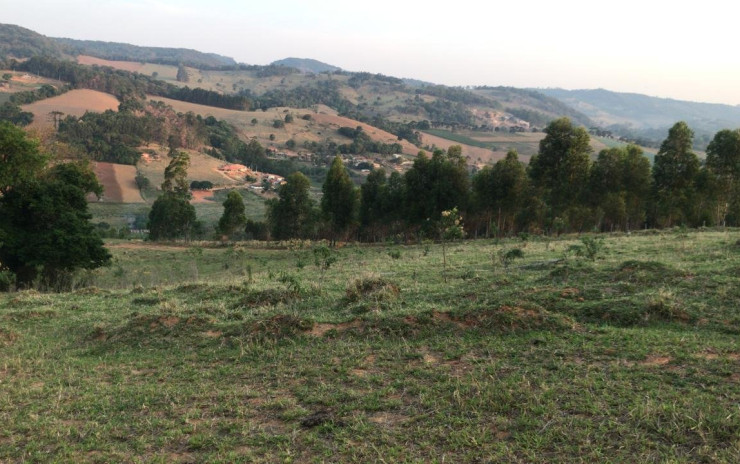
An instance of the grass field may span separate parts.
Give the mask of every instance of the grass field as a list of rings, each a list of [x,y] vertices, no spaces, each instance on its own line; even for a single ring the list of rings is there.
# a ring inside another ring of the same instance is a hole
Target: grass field
[[[348,245],[334,252],[337,260],[324,270],[314,265],[311,244],[165,245],[118,241],[109,244],[115,258],[112,266],[87,276],[92,286],[59,296],[28,291],[0,296],[0,462],[736,462],[740,453],[740,230],[695,232],[673,231],[607,236],[602,243],[578,238],[468,241],[447,246],[448,272],[442,274],[442,248],[436,244],[359,246]],[[573,246],[593,251],[594,260],[572,254]],[[522,251],[522,259],[503,260],[514,248]]]

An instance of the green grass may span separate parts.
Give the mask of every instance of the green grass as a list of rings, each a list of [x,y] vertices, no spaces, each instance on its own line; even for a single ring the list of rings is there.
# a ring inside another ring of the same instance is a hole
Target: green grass
[[[740,452],[740,278],[740,231],[668,232],[608,236],[593,262],[567,253],[578,237],[544,240],[469,241],[448,246],[447,284],[442,274],[440,245],[346,246],[336,251],[337,261],[323,273],[313,263],[313,251],[306,243],[154,246],[136,242],[110,242],[115,264],[86,276],[94,286],[59,295],[23,291],[0,296],[0,462],[736,462]],[[524,256],[504,266],[498,257],[518,247]]]

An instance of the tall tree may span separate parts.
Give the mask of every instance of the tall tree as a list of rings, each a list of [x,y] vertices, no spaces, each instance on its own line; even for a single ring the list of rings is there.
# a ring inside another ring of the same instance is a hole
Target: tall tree
[[[669,131],[668,137],[663,141],[654,161],[653,168],[654,192],[656,204],[655,214],[658,225],[670,227],[677,223],[686,225],[694,217],[695,195],[695,183],[699,168],[699,159],[692,150],[693,140],[693,132],[684,121],[676,123]]]
[[[231,236],[237,231],[243,229],[246,224],[245,208],[242,196],[237,190],[231,190],[223,204],[224,207],[224,211],[218,223],[218,232],[227,236]]]
[[[310,235],[314,225],[314,203],[309,196],[310,182],[306,176],[299,172],[294,172],[287,177],[285,181],[278,189],[278,198],[268,201],[267,206],[268,221],[271,227],[273,238],[280,240],[292,238],[304,238]]]
[[[109,263],[111,257],[90,221],[86,197],[88,193],[102,194],[102,188],[88,165],[73,163],[60,163],[50,167],[46,167],[46,157],[39,153],[37,143],[28,139],[13,126],[0,123],[0,153],[3,158],[0,164],[0,176],[3,180],[3,192],[0,196],[0,268],[6,268],[15,274],[17,285],[25,287],[40,278],[50,289],[62,290],[69,286],[72,273],[79,268],[92,269]],[[16,171],[8,175],[7,169]]]
[[[197,227],[197,222],[195,208],[189,202],[191,196],[187,180],[187,170],[189,166],[189,156],[184,152],[177,152],[165,170],[164,181],[161,186],[163,194],[155,200],[150,211],[148,226],[150,239],[155,241],[160,240],[171,240],[181,238],[189,239]]]
[[[465,161],[461,154],[461,148],[457,146],[451,146],[446,153],[441,150],[436,150],[430,159],[421,151],[410,170],[405,173],[405,191],[406,197],[407,219],[412,224],[421,224],[428,220],[435,222],[439,220],[442,212],[457,207],[462,211],[466,209],[469,193],[469,178]]]
[[[732,223],[737,224],[740,219],[740,129],[734,130],[724,130],[717,132],[707,148],[706,168],[713,182],[715,194],[714,209],[715,222],[719,225],[725,225],[729,214]]]
[[[354,186],[344,166],[341,158],[337,155],[334,159],[331,165],[322,188],[323,195],[321,201],[321,209],[331,228],[332,243],[336,242],[337,238],[342,236],[345,232],[355,221],[357,217],[359,196],[357,190]]]
[[[574,126],[568,118],[561,118],[551,122],[544,130],[546,136],[540,141],[538,154],[532,157],[529,164],[529,173],[533,186],[537,188],[549,211],[549,219],[553,221],[559,219],[567,223],[572,228],[578,228],[582,213],[580,209],[588,179],[590,164],[590,156],[589,136],[584,128]]]
[[[506,158],[497,162],[493,167],[486,166],[473,177],[473,195],[477,206],[484,212],[486,219],[486,235],[488,235],[491,222],[495,220],[495,227],[498,232],[513,231],[515,224],[515,218],[521,207],[528,184],[525,166],[519,160],[517,150],[512,150],[507,153]]]

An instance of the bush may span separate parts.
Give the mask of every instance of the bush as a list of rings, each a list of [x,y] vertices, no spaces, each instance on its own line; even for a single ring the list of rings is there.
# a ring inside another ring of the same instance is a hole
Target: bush
[[[0,271],[0,292],[7,292],[11,290],[15,287],[16,277],[14,273],[8,270]]]

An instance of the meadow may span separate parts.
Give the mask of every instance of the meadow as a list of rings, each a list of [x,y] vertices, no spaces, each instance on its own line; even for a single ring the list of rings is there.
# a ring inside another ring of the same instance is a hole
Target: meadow
[[[435,243],[362,245],[348,244],[335,250],[309,242],[154,244],[136,241],[110,241],[113,265],[82,276],[76,290],[58,295],[25,290],[0,296],[0,462],[737,462],[740,452],[740,229],[692,231],[678,229],[598,236],[528,237],[457,242],[444,247]]]

